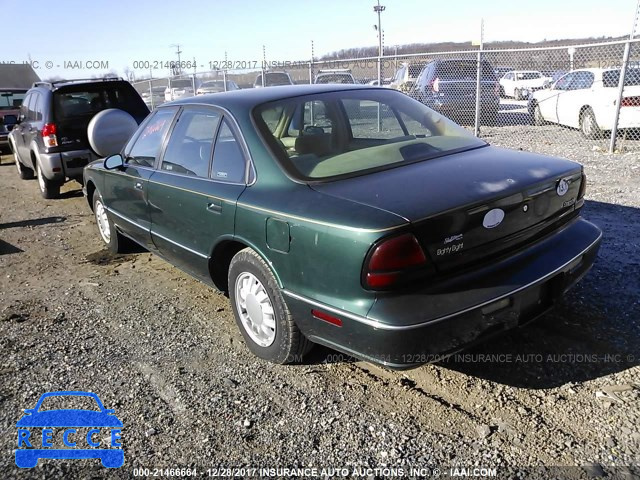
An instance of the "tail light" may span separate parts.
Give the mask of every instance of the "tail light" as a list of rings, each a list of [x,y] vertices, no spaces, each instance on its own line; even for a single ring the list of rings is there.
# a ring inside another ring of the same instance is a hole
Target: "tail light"
[[[57,137],[56,138],[57,130],[57,126],[53,123],[48,123],[43,126],[42,133],[43,140],[46,147],[54,147],[58,146]]]
[[[582,175],[581,182],[578,193],[577,200],[580,200],[584,198],[586,191],[587,178],[585,174],[583,173]]]
[[[437,77],[429,83],[429,87],[431,88],[432,92],[439,92],[439,77]]]
[[[636,96],[634,97],[623,97],[620,104],[621,107],[636,107],[640,106],[640,96]]]
[[[409,233],[390,238],[378,244],[367,257],[363,273],[363,282],[367,288],[379,290],[388,288],[400,282],[410,272],[427,265],[427,257],[413,234]]]

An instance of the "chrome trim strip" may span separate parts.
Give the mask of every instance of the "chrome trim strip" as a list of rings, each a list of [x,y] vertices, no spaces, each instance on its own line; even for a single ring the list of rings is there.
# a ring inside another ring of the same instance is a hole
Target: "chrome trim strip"
[[[138,223],[132,220],[126,216],[119,213],[114,210],[110,207],[105,206],[104,207],[108,212],[113,214],[120,218],[121,219],[147,232],[150,232],[150,229],[141,225]]]
[[[151,230],[150,232],[152,236],[156,236],[168,242],[181,248],[202,258],[209,259],[210,257],[194,250],[181,244],[158,233]]]
[[[409,222],[402,224],[380,229],[372,229],[352,227],[343,225],[335,224],[328,222],[324,222],[304,217],[293,215],[286,213],[263,208],[241,202],[237,202],[237,206],[247,208],[253,210],[264,212],[269,214],[276,215],[287,218],[311,223],[336,228],[358,232],[369,233],[387,232],[393,230],[409,225]]]
[[[404,331],[419,328],[437,323],[482,307],[510,296],[530,287],[542,282],[565,268],[571,263],[584,254],[600,241],[602,237],[602,233],[600,233],[597,239],[566,263],[549,273],[527,284],[516,289],[487,301],[447,315],[428,321],[415,324],[402,326],[385,324],[375,319],[351,313],[335,308],[283,289],[282,292],[286,295],[314,306],[328,311],[381,330],[398,331]]]
[[[224,201],[231,204],[235,204],[236,200],[219,197],[207,193],[196,191],[173,185],[161,182],[150,180],[147,182],[162,186],[172,188],[199,195],[209,198],[218,199],[216,200]],[[245,186],[245,184],[240,184],[228,183],[228,185]],[[209,179],[200,179],[206,181],[212,181]],[[190,178],[196,178],[194,177],[187,177]]]

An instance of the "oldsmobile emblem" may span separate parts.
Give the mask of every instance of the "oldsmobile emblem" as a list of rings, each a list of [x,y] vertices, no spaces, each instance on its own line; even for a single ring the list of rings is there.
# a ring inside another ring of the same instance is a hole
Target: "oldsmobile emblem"
[[[565,179],[560,179],[558,182],[556,190],[558,196],[563,196],[568,192],[569,188],[569,182]]]
[[[496,208],[489,211],[485,215],[483,221],[483,226],[488,229],[494,228],[501,224],[505,216],[505,212],[501,209]]]

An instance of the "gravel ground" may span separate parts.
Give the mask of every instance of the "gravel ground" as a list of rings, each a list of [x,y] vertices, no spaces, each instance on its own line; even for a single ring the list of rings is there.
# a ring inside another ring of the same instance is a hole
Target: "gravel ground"
[[[404,372],[391,372],[317,346],[305,365],[275,366],[256,359],[245,348],[227,299],[145,251],[115,257],[103,249],[91,213],[76,183],[66,184],[62,200],[42,200],[35,181],[19,181],[11,158],[5,155],[0,166],[0,446],[1,478],[131,478],[140,467],[167,476],[160,468],[197,467],[198,476],[286,477],[287,471],[251,471],[255,468],[317,468],[303,473],[321,478],[429,477],[427,469],[439,469],[439,477],[492,473],[475,468],[495,469],[498,478],[631,478],[640,475],[640,299],[640,214],[640,153],[608,155],[573,131],[565,132],[563,145],[527,142],[527,126],[483,128],[484,137],[493,144],[569,157],[584,164],[589,180],[585,216],[604,230],[603,245],[593,270],[554,311],[532,325],[516,330],[445,361]],[[96,392],[123,422],[124,468],[105,470],[97,460],[41,460],[37,468],[23,471],[15,467],[16,423],[25,408],[32,408],[43,391],[80,390]]]

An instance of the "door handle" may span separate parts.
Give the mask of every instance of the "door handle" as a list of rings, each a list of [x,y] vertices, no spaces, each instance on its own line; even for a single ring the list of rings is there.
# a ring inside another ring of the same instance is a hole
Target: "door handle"
[[[143,186],[142,182],[135,182],[134,187],[135,189],[139,190],[143,190]]]
[[[213,213],[220,214],[222,210],[222,202],[216,201],[209,201],[206,208],[209,212]]]

